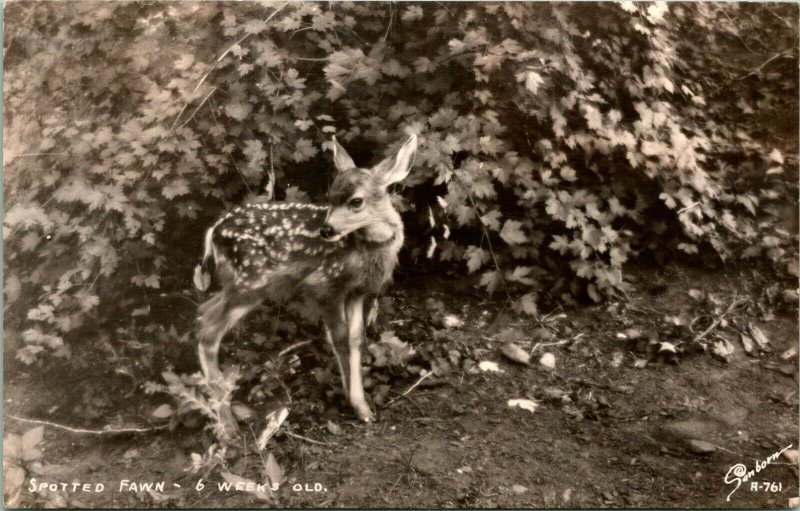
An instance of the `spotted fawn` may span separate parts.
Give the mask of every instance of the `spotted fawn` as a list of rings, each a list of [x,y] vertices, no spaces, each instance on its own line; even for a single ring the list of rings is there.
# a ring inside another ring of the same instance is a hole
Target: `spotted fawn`
[[[219,346],[226,332],[252,310],[265,301],[280,303],[292,298],[306,299],[317,307],[324,322],[326,336],[338,366],[344,390],[357,416],[367,422],[374,420],[374,415],[365,399],[361,373],[361,346],[364,335],[364,308],[390,282],[404,238],[403,222],[391,202],[387,187],[402,180],[409,174],[417,146],[417,138],[413,134],[393,157],[389,157],[370,169],[357,167],[342,146],[333,137],[333,158],[337,173],[329,192],[327,205],[273,202],[239,206],[223,216],[206,233],[203,266],[213,270],[221,289],[199,307],[199,359],[207,382],[211,384],[221,378],[218,362]],[[235,428],[235,422],[228,418],[227,428]]]

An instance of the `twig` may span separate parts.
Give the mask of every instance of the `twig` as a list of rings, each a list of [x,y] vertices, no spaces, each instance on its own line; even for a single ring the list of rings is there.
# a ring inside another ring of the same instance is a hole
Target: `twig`
[[[692,342],[698,342],[704,338],[709,334],[717,327],[724,317],[728,314],[735,308],[742,304],[747,302],[747,299],[738,299],[740,300],[735,300],[729,305],[727,309],[714,319],[709,327],[694,338]]]
[[[487,241],[490,253],[496,270],[501,273],[501,268],[497,260],[492,244],[488,229],[481,217],[481,212],[478,208],[472,197],[472,195],[469,190],[464,184],[456,173],[454,171],[453,174],[460,186],[464,189],[471,204],[476,213],[478,220],[481,225],[484,235]]]
[[[253,34],[251,33],[246,33],[230,46],[217,58],[215,62],[211,64],[206,72],[198,82],[192,91],[193,95],[206,80],[210,74],[225,57],[237,46],[250,36]],[[179,120],[191,101],[187,101],[183,106],[177,115],[167,135],[167,137],[171,136],[175,129]],[[267,17],[264,23],[268,23],[270,20],[287,6],[290,2],[286,2]]]
[[[320,441],[316,440],[300,435],[293,433],[289,431],[283,431],[284,434],[288,436],[314,444],[318,445],[329,446],[336,446],[339,444],[333,443]]]
[[[78,434],[91,434],[98,435],[113,434],[136,433],[142,433],[159,430],[166,429],[168,424],[146,428],[126,428],[114,429],[94,430],[78,428],[74,428],[67,426],[43,420],[29,419],[6,413],[5,416],[22,422],[36,424],[46,425],[58,429]]]
[[[196,115],[210,97],[215,92],[220,89],[212,87],[211,91],[206,95],[200,103],[195,109],[189,117],[179,126],[176,129],[182,128],[190,122]]]
[[[680,214],[691,209],[692,209],[701,204],[699,201],[698,202],[694,202],[694,203],[687,206],[677,211],[677,214]]]
[[[10,159],[18,158],[23,157],[29,157],[52,156],[70,156],[72,153],[62,152],[58,152],[54,153],[32,153],[16,154],[10,155]]]
[[[547,343],[535,343],[531,349],[530,352],[531,356],[537,349],[552,346],[558,346],[566,344],[570,340],[564,340],[560,341]]]
[[[387,407],[399,399],[405,397],[426,379],[433,375],[433,371],[430,371],[417,380],[413,385],[402,394],[396,398],[392,399],[387,405]]]
[[[771,57],[759,66],[753,70],[746,74],[738,78],[738,80],[742,80],[750,76],[760,74],[761,70],[773,61],[777,59],[791,54],[793,50],[790,49],[776,54]]]
[[[306,345],[310,344],[312,341],[308,340],[306,341],[302,341],[294,344],[290,346],[279,352],[278,357],[279,358],[280,358],[292,351]]]

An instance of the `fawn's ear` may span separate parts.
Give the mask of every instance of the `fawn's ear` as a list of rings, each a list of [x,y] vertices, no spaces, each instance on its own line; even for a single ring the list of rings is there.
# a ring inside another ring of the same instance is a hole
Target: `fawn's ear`
[[[339,172],[356,167],[355,163],[343,147],[338,142],[335,136],[332,136],[332,142],[333,150],[334,164]]]
[[[374,167],[374,171],[382,180],[384,186],[388,186],[394,183],[399,182],[406,178],[410,171],[412,166],[417,147],[417,137],[413,133],[410,137],[400,149],[394,158],[386,158]]]

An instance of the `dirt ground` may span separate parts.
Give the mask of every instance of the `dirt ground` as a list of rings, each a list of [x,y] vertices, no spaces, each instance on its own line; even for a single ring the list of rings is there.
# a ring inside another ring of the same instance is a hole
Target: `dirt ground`
[[[717,293],[726,304],[754,278],[748,269],[724,273],[672,266],[665,270],[637,269],[637,290],[624,302],[554,310],[541,322],[499,314],[502,304],[468,289],[454,289],[446,278],[401,281],[390,290],[397,335],[415,346],[437,330],[424,323],[425,299],[435,297],[466,324],[438,334],[484,361],[496,361],[502,372],[451,369],[446,375],[428,378],[402,398],[418,377],[391,379],[393,403],[377,406],[378,422],[359,424],[346,407],[327,397],[311,374],[296,375],[303,388],[320,389],[295,395],[288,418],[268,446],[283,471],[285,481],[270,500],[261,500],[252,492],[219,490],[220,467],[191,472],[191,454],[204,454],[214,439],[199,426],[124,435],[71,433],[47,425],[40,446],[45,475],[29,473],[15,504],[20,507],[56,506],[118,508],[376,507],[381,508],[457,507],[461,508],[528,507],[534,508],[611,507],[788,508],[789,498],[798,496],[798,466],[780,455],[735,491],[724,479],[735,464],[755,471],[774,453],[798,444],[798,387],[797,354],[785,359],[780,356],[798,342],[797,309],[776,308],[774,315],[757,313],[758,306],[740,314],[760,327],[770,340],[765,352],[746,355],[733,328],[731,339],[737,350],[726,361],[702,351],[644,363],[632,343],[618,335],[632,329],[658,329],[664,318],[686,308],[690,288]],[[7,367],[4,396],[6,433],[21,433],[34,427],[8,415],[45,420],[64,425],[95,428],[121,419],[147,426],[154,405],[152,396],[143,394],[140,379],[108,370],[107,354],[86,355],[84,370],[69,372]],[[227,471],[255,481],[264,481],[264,461],[253,449],[253,434],[230,449]],[[509,329],[526,334],[516,342],[534,353],[534,362],[544,351],[554,355],[555,368],[514,364],[502,356],[499,332]],[[103,483],[103,492],[28,491],[31,476],[39,483]],[[166,483],[163,491],[119,489],[122,481]],[[509,407],[507,401],[520,398],[538,402],[535,411]],[[192,372],[192,361],[174,362],[177,371]],[[550,332],[550,342],[535,339],[542,328]],[[259,432],[264,419],[242,429]],[[184,358],[191,360],[192,348],[187,342]]]

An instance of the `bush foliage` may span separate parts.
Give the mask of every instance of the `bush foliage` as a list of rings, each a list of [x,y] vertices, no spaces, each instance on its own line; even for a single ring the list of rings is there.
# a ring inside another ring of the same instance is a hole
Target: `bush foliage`
[[[786,251],[792,237],[774,206],[795,192],[797,122],[797,6],[791,4],[537,3],[167,3],[20,2],[6,5],[5,76],[5,288],[7,328],[22,332],[18,358],[31,363],[41,352],[68,355],[67,335],[115,314],[130,314],[132,290],[149,292],[188,287],[202,231],[219,211],[276,183],[278,199],[322,201],[331,173],[328,153],[330,135],[336,134],[361,164],[373,161],[411,132],[419,134],[421,145],[412,174],[404,184],[404,210],[424,209],[420,196],[445,206],[455,233],[440,245],[440,259],[463,265],[489,291],[514,289],[517,310],[536,315],[540,300],[585,296],[595,301],[624,292],[623,264],[647,254],[659,258],[679,253],[710,258],[765,257],[785,267],[795,255]]]

